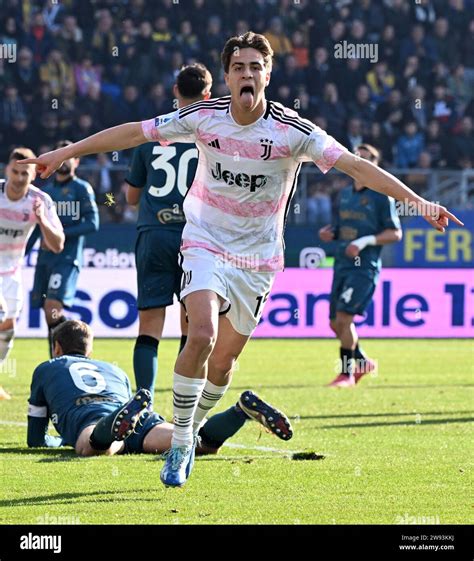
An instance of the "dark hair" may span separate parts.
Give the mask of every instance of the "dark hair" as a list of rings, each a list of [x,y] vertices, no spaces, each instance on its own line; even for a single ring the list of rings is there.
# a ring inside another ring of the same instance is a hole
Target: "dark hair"
[[[182,97],[189,99],[195,99],[207,92],[212,86],[212,77],[208,69],[202,64],[196,63],[183,67],[180,71],[177,77],[176,82],[177,87]]]
[[[77,320],[68,320],[58,325],[53,331],[52,336],[53,345],[57,342],[59,343],[64,354],[77,354],[86,356],[87,353],[92,343],[93,336],[91,328],[84,322]]]
[[[71,145],[73,142],[69,140],[60,140],[56,143],[55,148],[56,149],[57,149]]]
[[[363,149],[370,153],[371,159],[370,161],[378,164],[380,160],[380,151],[372,145],[371,145],[367,143],[362,143],[356,147],[357,152],[361,149]]]
[[[8,162],[19,160],[21,160],[31,158],[36,158],[36,154],[30,149],[25,147],[18,147],[13,149],[8,158]]]
[[[265,67],[271,70],[273,52],[272,48],[268,40],[262,35],[249,31],[242,35],[231,37],[226,43],[221,54],[221,60],[225,73],[229,72],[231,56],[237,53],[240,49],[251,48],[258,50],[263,55]]]

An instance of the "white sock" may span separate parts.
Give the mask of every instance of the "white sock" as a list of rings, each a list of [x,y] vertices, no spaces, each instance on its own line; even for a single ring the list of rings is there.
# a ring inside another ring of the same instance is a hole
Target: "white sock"
[[[208,380],[207,380],[194,415],[193,426],[193,431],[196,435],[198,431],[209,411],[216,406],[226,392],[230,385],[222,386],[217,386]]]
[[[172,439],[172,446],[191,446],[193,443],[193,420],[195,411],[200,397],[206,381],[205,379],[188,378],[175,372],[173,378],[173,401],[174,427]]]
[[[10,330],[0,331],[0,365],[6,358],[13,345],[14,330],[12,329]]]

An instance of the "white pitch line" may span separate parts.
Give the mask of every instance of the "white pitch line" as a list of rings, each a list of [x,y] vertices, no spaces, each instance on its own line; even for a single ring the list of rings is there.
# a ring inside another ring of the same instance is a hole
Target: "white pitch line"
[[[20,426],[26,427],[28,426],[26,422],[5,421],[1,420],[0,420],[0,425]]]

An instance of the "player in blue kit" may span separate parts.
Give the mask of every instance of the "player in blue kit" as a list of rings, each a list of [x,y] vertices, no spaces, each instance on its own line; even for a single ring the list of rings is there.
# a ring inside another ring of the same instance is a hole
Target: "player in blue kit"
[[[132,397],[129,379],[124,371],[112,364],[88,358],[92,352],[93,336],[90,327],[82,321],[68,320],[57,327],[53,332],[54,358],[39,365],[34,371],[29,401],[27,442],[29,447],[70,445],[74,447],[78,455],[89,456],[102,454],[111,455],[118,453],[160,453],[170,449],[173,426],[151,410],[150,393],[145,389],[141,389]],[[239,402],[225,411],[211,417],[199,431],[200,441],[195,453],[202,454],[216,453],[225,441],[237,432],[248,420],[253,419],[283,440],[289,440],[292,436],[291,426],[286,416],[259,398],[252,391],[244,391],[241,396]],[[47,435],[50,418],[60,436]]]
[[[341,344],[340,350],[341,372],[329,385],[333,387],[353,387],[363,375],[373,370],[376,366],[362,351],[354,322],[354,315],[363,315],[371,301],[377,284],[381,267],[381,251],[383,245],[397,242],[402,239],[402,231],[394,200],[387,196],[366,188],[362,183],[355,181],[341,191],[338,211],[334,224],[323,227],[320,231],[320,238],[324,241],[338,240],[338,244],[335,256],[334,271],[330,302],[330,324]],[[380,155],[376,148],[367,144],[361,144],[354,152],[360,156],[378,166]]]
[[[43,307],[48,325],[50,356],[52,355],[51,331],[64,320],[64,309],[72,306],[76,290],[77,281],[82,263],[82,257],[85,235],[97,231],[99,227],[99,215],[93,190],[90,184],[76,176],[75,172],[80,162],[79,158],[66,159],[56,173],[54,180],[42,189],[53,199],[66,237],[64,249],[60,254],[55,254],[48,249],[42,241],[38,256],[33,287],[31,305],[36,308]],[[37,227],[28,241],[26,253],[30,251],[40,235],[40,231]],[[56,146],[60,148],[73,144],[69,141],[60,141]]]
[[[138,235],[135,251],[136,255],[139,321],[139,331],[134,350],[134,371],[137,388],[147,388],[153,394],[158,365],[158,347],[162,334],[165,318],[166,307],[172,305],[174,293],[179,296],[182,271],[178,258],[185,219],[182,206],[185,195],[193,180],[197,168],[198,152],[194,144],[178,143],[164,147],[158,142],[143,144],[134,150],[130,171],[126,179],[129,185],[127,191],[127,202],[132,205],[139,204]],[[212,76],[202,64],[193,64],[183,68],[179,73],[173,91],[180,108],[201,100],[209,99],[212,85]],[[186,341],[187,326],[183,310],[181,317],[181,333],[180,352]]]

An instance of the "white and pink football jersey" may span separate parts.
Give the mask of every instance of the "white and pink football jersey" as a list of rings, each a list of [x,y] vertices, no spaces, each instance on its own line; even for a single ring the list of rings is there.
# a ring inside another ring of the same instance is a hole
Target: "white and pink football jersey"
[[[17,201],[11,201],[6,194],[6,185],[5,180],[0,180],[0,275],[6,275],[13,274],[21,265],[28,238],[37,223],[33,208],[36,198],[43,200],[46,217],[57,227],[62,227],[52,200],[48,195],[31,184],[24,198]]]
[[[201,247],[208,250],[234,263],[237,267],[265,271],[279,271],[284,267],[284,247],[283,236],[284,226],[302,162],[313,161],[324,174],[331,168],[346,149],[333,138],[308,120],[300,118],[296,112],[277,103],[267,100],[265,113],[254,123],[243,127],[235,122],[230,111],[231,97],[225,97],[195,103],[168,114],[142,122],[142,127],[146,138],[166,146],[176,141],[196,143],[199,153],[197,172],[185,199],[183,206],[187,221],[183,232],[182,249]]]

